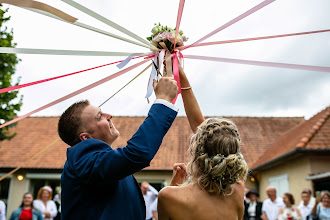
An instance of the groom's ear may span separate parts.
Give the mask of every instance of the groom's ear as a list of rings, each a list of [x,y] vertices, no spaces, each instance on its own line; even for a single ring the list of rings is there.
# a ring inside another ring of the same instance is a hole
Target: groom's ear
[[[89,134],[85,132],[83,132],[79,134],[79,138],[81,141],[91,138]]]

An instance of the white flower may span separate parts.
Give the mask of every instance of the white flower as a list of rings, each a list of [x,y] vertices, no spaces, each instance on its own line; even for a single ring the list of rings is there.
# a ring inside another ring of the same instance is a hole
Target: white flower
[[[158,27],[154,27],[151,32],[154,34],[157,34],[159,31]]]

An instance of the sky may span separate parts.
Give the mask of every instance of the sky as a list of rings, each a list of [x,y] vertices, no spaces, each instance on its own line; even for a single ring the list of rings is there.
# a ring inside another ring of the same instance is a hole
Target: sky
[[[330,105],[330,73],[277,68],[184,59],[184,67],[204,116],[246,116],[269,117],[303,116],[308,119]],[[28,48],[129,52],[150,52],[147,48],[131,44],[17,7],[6,5],[9,9],[10,20],[7,25],[14,30],[14,40],[19,48]],[[271,4],[209,38],[204,42],[292,33],[326,29],[330,29],[330,0],[277,0]],[[330,32],[300,36],[191,48],[183,51],[183,55],[196,55],[320,66],[330,66]],[[145,0],[134,1],[130,0],[75,0],[79,3],[115,22],[143,38],[149,37],[155,22],[175,28],[176,22],[179,0],[169,0],[165,1]],[[180,27],[189,39],[186,45],[194,42],[263,1],[260,0],[208,0],[204,1],[186,0]],[[21,76],[20,84],[65,74],[124,59],[127,57],[35,55],[17,54],[22,61],[18,64],[14,80]],[[120,70],[113,65],[48,82],[21,89],[19,94],[24,96],[22,108],[18,115],[25,114]],[[102,106],[102,110],[116,116],[146,116],[150,105],[145,98],[147,85],[150,74],[150,69]],[[33,115],[36,116],[58,116],[75,101],[88,99],[97,107],[148,65],[146,64],[115,79]],[[78,11],[60,0],[45,0],[41,1],[80,19],[78,21],[124,37],[128,36]],[[180,108],[179,115],[185,115],[182,100],[180,96],[176,104]],[[139,62],[131,61],[128,66]]]

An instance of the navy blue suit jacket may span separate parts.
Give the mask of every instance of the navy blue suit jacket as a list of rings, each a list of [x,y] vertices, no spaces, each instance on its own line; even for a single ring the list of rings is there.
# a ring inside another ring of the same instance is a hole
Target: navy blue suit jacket
[[[106,220],[145,219],[145,203],[140,188],[132,174],[148,166],[159,148],[165,135],[176,117],[177,112],[161,104],[153,104],[145,120],[138,130],[128,142],[126,147],[115,149],[113,150],[108,144],[96,139],[88,139],[83,141],[72,147],[67,149],[67,160],[65,164],[61,179],[61,185],[62,189],[61,210],[63,220],[99,219]]]

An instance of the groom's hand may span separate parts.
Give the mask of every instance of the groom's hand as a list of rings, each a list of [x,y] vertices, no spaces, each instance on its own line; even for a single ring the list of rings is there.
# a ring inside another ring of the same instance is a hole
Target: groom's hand
[[[157,82],[154,82],[154,88],[155,94],[157,99],[162,99],[167,101],[170,102],[175,98],[178,91],[177,82],[172,78],[174,77],[162,77],[157,84]]]

